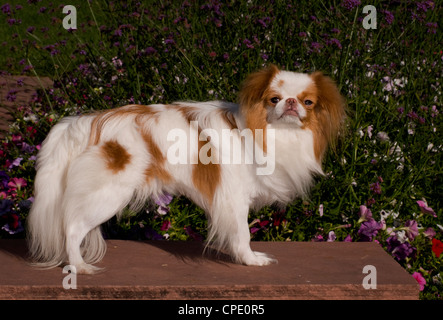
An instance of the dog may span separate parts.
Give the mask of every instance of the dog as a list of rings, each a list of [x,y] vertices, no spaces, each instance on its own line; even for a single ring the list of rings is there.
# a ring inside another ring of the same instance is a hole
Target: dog
[[[320,72],[309,74],[281,70],[273,64],[248,76],[241,87],[237,104],[219,101],[199,102],[179,102],[162,105],[130,105],[95,113],[65,118],[53,127],[42,145],[37,158],[35,185],[35,198],[27,221],[29,249],[32,261],[39,267],[53,267],[67,263],[75,267],[77,273],[91,274],[101,270],[93,265],[102,259],[107,249],[99,226],[128,206],[133,210],[140,210],[148,199],[158,197],[165,193],[186,196],[205,211],[208,219],[208,231],[207,244],[218,251],[227,253],[235,263],[253,266],[262,266],[277,262],[269,254],[251,251],[248,212],[272,204],[288,204],[296,198],[306,196],[312,186],[316,175],[322,175],[322,161],[328,146],[335,144],[343,126],[346,112],[345,102],[333,80]]]

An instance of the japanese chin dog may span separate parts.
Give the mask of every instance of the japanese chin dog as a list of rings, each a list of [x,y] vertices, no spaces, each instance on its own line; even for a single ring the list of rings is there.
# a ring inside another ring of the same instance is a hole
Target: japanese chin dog
[[[251,250],[248,222],[248,212],[272,204],[286,204],[307,194],[314,181],[314,176],[322,173],[321,163],[327,147],[334,143],[339,135],[345,119],[345,103],[334,82],[320,72],[307,74],[283,71],[272,65],[248,76],[240,90],[237,104],[218,101],[202,102],[179,102],[163,105],[131,105],[76,117],[66,117],[53,127],[43,144],[37,158],[35,185],[35,199],[27,221],[29,250],[32,259],[37,266],[50,267],[66,264],[74,266],[77,273],[92,273],[101,270],[93,265],[102,259],[107,248],[99,226],[128,206],[133,210],[140,210],[148,199],[159,197],[166,193],[185,196],[205,210],[208,220],[207,246],[227,254],[237,263],[253,266],[262,266],[277,262],[270,255]]]

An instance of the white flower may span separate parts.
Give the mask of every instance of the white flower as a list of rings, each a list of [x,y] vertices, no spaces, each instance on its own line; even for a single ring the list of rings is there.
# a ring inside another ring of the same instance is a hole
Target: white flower
[[[372,136],[372,134],[373,126],[371,125],[367,127],[367,133],[369,138],[373,137]]]
[[[387,133],[382,131],[381,131],[377,133],[377,137],[380,141],[385,142],[385,141],[389,141],[389,137]]]
[[[394,210],[384,211],[386,210],[381,210],[380,212],[381,220],[384,221],[389,217],[392,216],[395,220],[399,215],[399,213],[397,212],[392,211]]]
[[[397,239],[402,243],[406,242],[408,238],[407,238],[405,230],[400,230],[402,231],[397,231]]]
[[[327,243],[328,242],[332,242],[336,240],[336,236],[334,232],[335,231],[330,231],[328,235]]]

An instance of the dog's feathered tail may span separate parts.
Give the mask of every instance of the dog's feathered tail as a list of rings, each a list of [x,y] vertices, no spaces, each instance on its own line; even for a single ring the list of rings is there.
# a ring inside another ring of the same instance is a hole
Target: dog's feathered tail
[[[70,163],[74,159],[86,148],[91,127],[84,122],[90,122],[90,117],[67,117],[53,127],[46,139],[43,143],[38,155],[36,168],[37,172],[34,183],[34,202],[27,220],[27,237],[31,263],[38,267],[49,268],[64,264],[67,260],[65,244],[65,234],[63,204],[64,191],[66,187],[66,178]],[[91,263],[101,260],[106,250],[106,245],[101,235],[100,228],[96,228],[89,233],[84,240],[84,244],[89,248],[84,258]]]

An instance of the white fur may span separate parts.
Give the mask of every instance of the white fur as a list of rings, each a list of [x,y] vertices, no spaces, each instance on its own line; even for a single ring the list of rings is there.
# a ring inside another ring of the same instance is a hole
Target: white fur
[[[94,273],[97,269],[91,265],[101,260],[106,250],[106,245],[100,233],[100,225],[129,205],[137,209],[151,197],[167,192],[173,194],[184,194],[206,211],[209,221],[208,244],[231,255],[234,261],[248,265],[265,265],[276,261],[272,257],[251,250],[248,223],[248,213],[251,208],[256,209],[277,202],[285,204],[297,197],[304,196],[313,182],[313,174],[322,172],[320,164],[315,158],[313,148],[313,134],[309,130],[279,122],[269,124],[267,130],[275,129],[275,171],[270,175],[256,175],[257,164],[220,164],[221,180],[216,189],[211,203],[192,182],[192,174],[194,166],[190,163],[173,165],[167,161],[163,164],[164,168],[174,178],[170,184],[157,179],[146,180],[142,172],[153,163],[153,157],[142,137],[142,132],[147,132],[165,156],[174,141],[167,141],[168,131],[179,129],[189,133],[190,124],[183,114],[170,106],[155,105],[146,107],[157,112],[157,117],[144,116],[142,124],[131,111],[134,106],[122,107],[129,113],[125,116],[113,117],[111,112],[96,144],[90,144],[91,127],[96,114],[66,118],[54,127],[43,144],[38,157],[35,185],[35,200],[28,219],[29,242],[30,252],[37,265],[51,267],[66,263],[74,265],[79,273]],[[190,106],[195,109],[195,118],[202,129],[210,128],[221,134],[222,129],[231,129],[221,115],[220,109],[232,111],[238,130],[245,129],[244,120],[235,104],[214,101],[201,103],[177,103],[175,107]],[[120,172],[114,172],[107,167],[101,148],[106,141],[117,141],[131,156],[129,163]],[[283,73],[284,79],[299,84],[281,93],[286,97],[298,94],[310,83],[305,76]],[[237,131],[233,133],[234,139],[241,140]],[[220,146],[221,154],[224,147]]]

